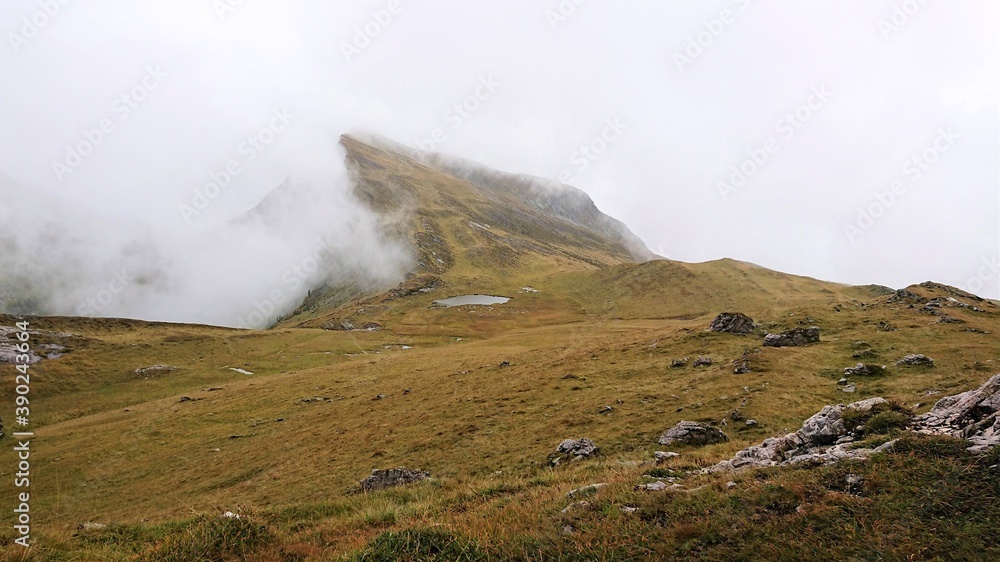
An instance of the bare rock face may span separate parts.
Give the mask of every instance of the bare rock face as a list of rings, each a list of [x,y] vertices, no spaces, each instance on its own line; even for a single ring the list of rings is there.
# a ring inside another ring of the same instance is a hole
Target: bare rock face
[[[548,460],[552,466],[556,466],[567,460],[572,461],[577,461],[597,455],[599,450],[592,440],[588,438],[583,438],[578,440],[568,439],[562,441],[553,453],[549,455]]]
[[[945,435],[967,439],[973,444],[969,449],[973,453],[983,452],[1000,444],[1000,375],[996,375],[977,389],[960,394],[943,398],[928,413],[917,417],[912,425],[913,430],[919,433],[933,435]]]
[[[736,312],[725,312],[717,316],[710,325],[710,331],[745,335],[753,332],[755,324],[754,320],[748,316],[744,314]]]
[[[662,445],[685,444],[697,446],[701,446],[724,442],[728,442],[728,437],[721,431],[709,425],[701,423],[689,421],[682,421],[666,432],[660,437],[658,442]]]
[[[370,476],[359,482],[363,490],[368,492],[415,483],[428,479],[430,476],[430,472],[420,471],[413,471],[403,467],[384,470],[373,470]]]
[[[798,328],[778,334],[767,334],[762,345],[770,347],[794,347],[807,345],[812,343],[816,343],[820,341],[820,330],[818,327]]]
[[[868,413],[874,408],[889,404],[884,398],[872,398],[848,405],[828,406],[804,422],[801,429],[783,437],[767,439],[759,445],[752,446],[737,453],[733,459],[722,462],[707,470],[711,472],[752,468],[806,464],[832,464],[846,458],[865,458],[879,449],[852,449],[853,441],[849,435],[850,430],[844,422],[844,412],[851,409],[859,413]]]

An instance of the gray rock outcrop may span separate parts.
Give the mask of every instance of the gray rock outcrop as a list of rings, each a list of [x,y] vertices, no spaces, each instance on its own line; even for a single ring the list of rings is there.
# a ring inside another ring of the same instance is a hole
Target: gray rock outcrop
[[[927,413],[916,418],[911,427],[918,433],[934,435],[946,435],[969,440],[972,445],[969,450],[975,453],[983,452],[1000,444],[1000,382],[1000,375],[996,375],[977,389],[956,395],[943,398]]]
[[[660,445],[684,444],[696,446],[702,446],[719,443],[727,442],[728,438],[722,431],[709,425],[701,423],[689,421],[681,421],[675,426],[663,434],[658,441]]]
[[[568,439],[561,442],[553,453],[549,455],[548,459],[550,464],[554,466],[558,465],[565,461],[579,461],[597,455],[599,450],[592,440],[588,438],[582,438],[578,440]]]
[[[23,331],[10,327],[0,326],[0,364],[16,365],[21,364],[33,365],[45,360],[51,360],[60,358],[70,350],[62,344],[83,339],[74,334],[37,330],[29,330],[29,339],[26,343],[15,336]],[[17,346],[28,343],[28,351],[21,351]],[[39,343],[41,339],[50,343]],[[59,340],[60,344],[51,342]]]
[[[873,398],[847,405],[828,406],[804,422],[802,427],[797,431],[782,437],[767,439],[759,445],[755,445],[738,452],[733,459],[721,462],[707,470],[711,472],[775,466],[783,466],[805,464],[831,464],[847,458],[865,458],[879,449],[853,449],[853,440],[848,434],[852,428],[848,428],[844,422],[844,412],[849,409],[861,414],[870,412],[873,408],[889,404],[884,398]]]
[[[713,321],[710,326],[710,331],[745,335],[752,333],[755,327],[755,323],[753,319],[746,315],[738,312],[725,312],[718,315]]]
[[[874,365],[870,365],[863,363],[858,363],[854,367],[844,368],[844,377],[860,376],[865,377],[880,376],[885,374],[885,367]]]
[[[430,473],[425,471],[418,471],[410,470],[404,467],[382,470],[377,469],[373,470],[370,476],[359,482],[362,489],[367,492],[375,491],[419,482],[430,478]]]
[[[816,343],[820,341],[820,330],[818,327],[798,328],[777,334],[766,334],[763,345],[769,347],[794,347],[807,345],[812,343]]]
[[[153,365],[147,367],[135,369],[133,373],[137,376],[148,379],[154,378],[162,374],[166,374],[178,370],[178,368],[170,365]]]
[[[934,360],[922,354],[910,354],[905,356],[897,362],[897,365],[908,366],[923,366],[934,367]]]
[[[782,437],[769,439],[738,452],[732,459],[720,462],[704,472],[713,472],[763,467],[808,464],[820,465],[831,464],[847,459],[865,459],[873,454],[892,450],[896,440],[890,441],[873,449],[855,448],[855,428],[847,427],[844,421],[846,411],[853,410],[851,417],[857,419],[857,415],[885,409],[889,402],[882,398],[871,398],[848,405],[827,406],[805,422],[800,430]],[[917,434],[947,436],[969,440],[971,453],[980,454],[1000,445],[1000,373],[976,389],[943,398],[927,413],[912,419],[906,429]]]

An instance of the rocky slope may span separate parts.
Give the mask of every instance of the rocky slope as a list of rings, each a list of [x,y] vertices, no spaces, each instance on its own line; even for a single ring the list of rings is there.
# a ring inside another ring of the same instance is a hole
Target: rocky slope
[[[864,437],[864,432],[878,415],[883,415],[881,423],[898,423],[905,414],[899,414],[894,418],[884,414],[893,412],[893,406],[884,398],[876,397],[845,405],[828,406],[804,422],[801,429],[784,437],[772,438],[738,452],[731,460],[723,461],[711,468],[708,472],[780,466],[832,464],[846,459],[863,460],[876,453],[891,451],[896,440],[889,441],[870,449],[856,443]],[[1000,375],[996,375],[977,389],[940,399],[929,412],[913,419],[905,428],[909,431],[925,435],[946,436],[969,440],[969,452],[982,453],[1000,445]]]

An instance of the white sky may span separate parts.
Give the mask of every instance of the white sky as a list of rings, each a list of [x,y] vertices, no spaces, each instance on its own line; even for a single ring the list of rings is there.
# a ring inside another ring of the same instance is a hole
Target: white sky
[[[1000,143],[998,139],[998,3],[988,0],[717,0],[713,1],[593,0],[414,0],[410,1],[120,0],[14,0],[0,13],[0,174],[66,205],[67,212],[101,224],[131,221],[178,238],[241,215],[287,176],[314,176],[340,156],[331,144],[341,132],[377,133],[413,146],[436,136],[435,149],[502,169],[556,179],[562,174],[591,195],[602,210],[626,222],[657,254],[689,262],[730,257],[797,274],[850,283],[876,283],[899,287],[931,279],[1000,298]],[[185,221],[179,208],[233,160],[241,170],[205,210]],[[61,179],[52,167],[106,119],[110,132]],[[248,136],[276,123],[271,116],[283,110],[293,118],[251,159],[243,144]],[[752,172],[744,185],[722,196],[719,186],[742,164]],[[8,200],[0,207],[45,213],[38,203]],[[591,142],[598,151],[583,170],[580,147]],[[117,99],[131,92],[145,99],[127,110]],[[767,146],[772,150],[762,165],[745,162]],[[459,117],[448,109],[464,102],[476,110]],[[910,161],[931,149],[925,170]],[[625,126],[619,135],[605,130],[609,119]],[[793,129],[784,117],[799,112]],[[376,34],[358,38],[365,25]],[[858,218],[862,208],[879,216]],[[345,43],[358,47],[346,57]]]

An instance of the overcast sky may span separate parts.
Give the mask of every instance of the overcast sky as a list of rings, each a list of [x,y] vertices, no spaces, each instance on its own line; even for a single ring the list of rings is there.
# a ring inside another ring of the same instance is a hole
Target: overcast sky
[[[154,238],[192,240],[242,214],[285,178],[343,183],[335,137],[344,132],[368,132],[501,168],[567,182],[588,192],[602,210],[626,222],[655,252],[672,259],[699,261],[728,257],[827,280],[898,287],[927,280],[941,281],[991,297],[1000,297],[1000,171],[998,137],[998,4],[991,0],[730,0],[700,1],[504,0],[405,1],[233,0],[14,0],[1,14],[0,156],[7,239],[15,225],[21,236],[56,213],[81,231],[75,240],[107,264],[139,230]],[[72,297],[76,303],[111,278],[107,269],[78,275],[93,280]],[[359,208],[339,199],[336,221],[371,223]],[[180,268],[187,249],[168,260]],[[114,304],[109,312],[130,313],[129,306]],[[203,249],[199,261],[218,262]],[[360,245],[380,244],[375,233]],[[204,191],[215,180],[222,189]]]

